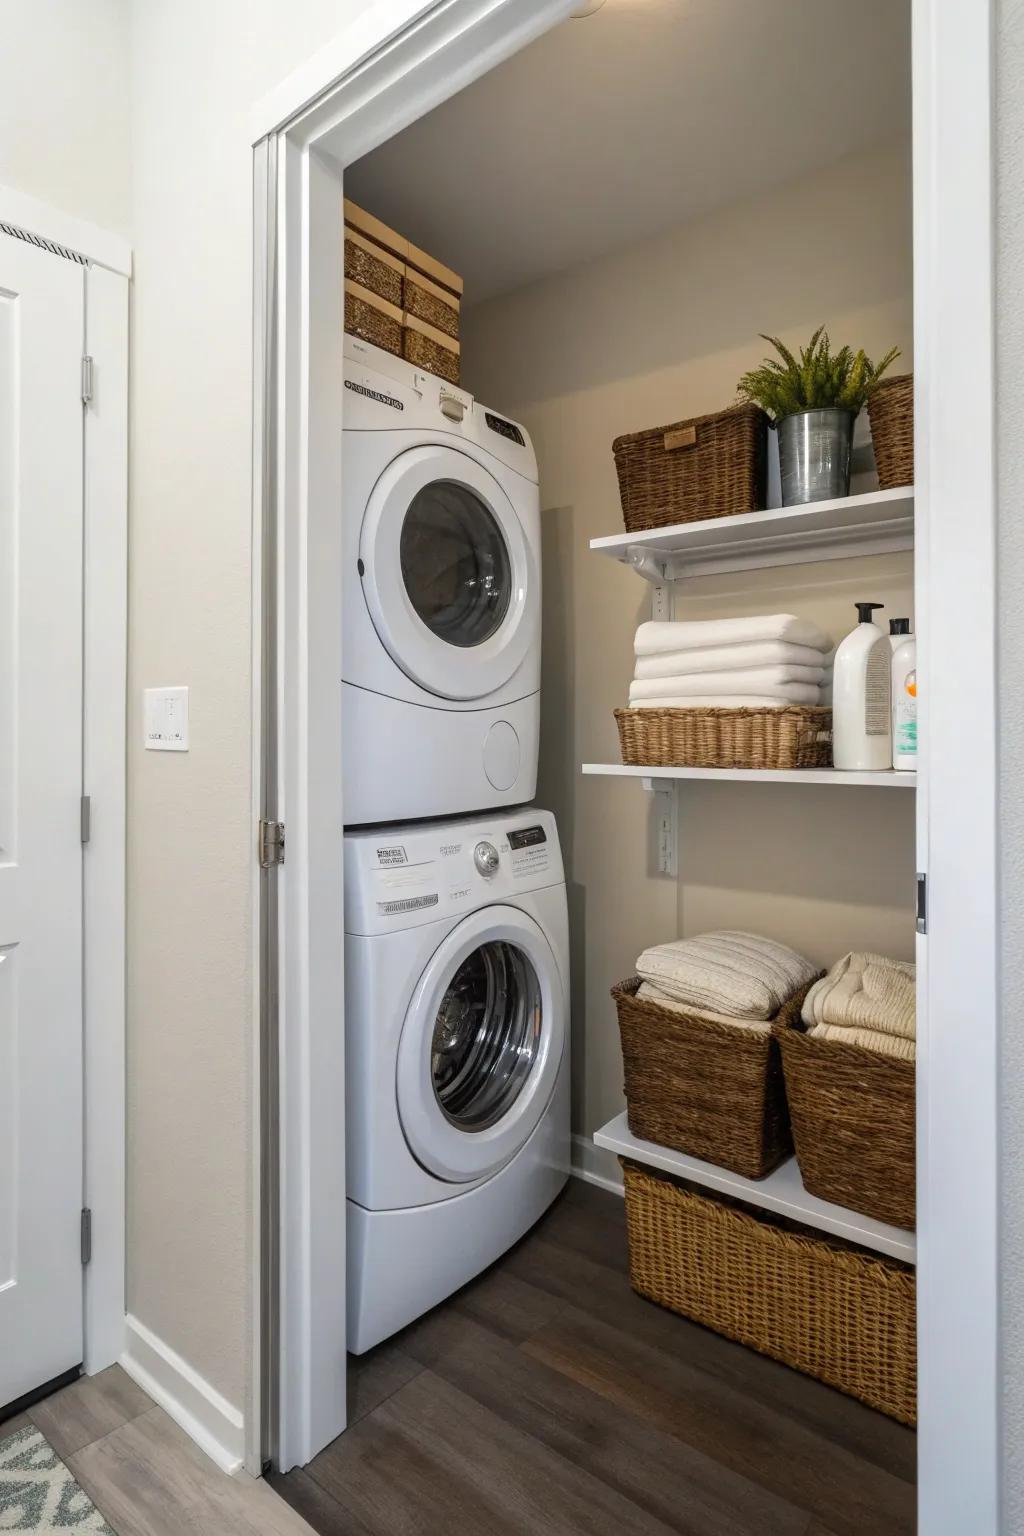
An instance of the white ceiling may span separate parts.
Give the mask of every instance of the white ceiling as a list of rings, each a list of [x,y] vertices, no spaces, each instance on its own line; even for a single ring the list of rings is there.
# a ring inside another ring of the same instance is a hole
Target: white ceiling
[[[910,132],[909,0],[608,0],[598,13],[560,26],[345,171],[347,194],[465,275],[467,303],[477,302],[673,227],[716,206],[745,198],[858,150]]]

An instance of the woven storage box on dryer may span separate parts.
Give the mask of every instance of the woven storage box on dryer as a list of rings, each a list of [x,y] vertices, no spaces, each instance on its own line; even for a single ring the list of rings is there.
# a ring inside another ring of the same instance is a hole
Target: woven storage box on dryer
[[[908,1425],[916,1422],[916,1308],[914,1271],[909,1267],[723,1197],[711,1198],[690,1186],[623,1160],[631,1284],[639,1294],[825,1383]]]
[[[376,245],[357,230],[346,228],[344,242],[344,276],[398,308],[404,304],[405,263],[386,250]]]
[[[628,1121],[631,1132],[644,1140],[675,1149],[753,1179],[765,1177],[793,1150],[778,1046],[768,1025],[760,1032],[702,1019],[637,996],[641,981],[636,976],[614,988],[622,1048]]]
[[[767,416],[755,406],[745,404],[712,414],[616,438],[613,445],[625,526],[629,532],[756,511],[764,508],[767,478]]]
[[[406,313],[403,318],[403,355],[406,360],[455,385],[460,382],[460,345],[458,341],[450,337],[413,315]]]
[[[344,297],[345,331],[396,355],[401,355],[403,331],[401,310],[353,281],[346,279]]]
[[[832,761],[832,711],[830,707],[789,705],[763,708],[713,708],[659,709],[623,708],[615,710],[623,764],[638,766],[699,767],[730,769],[791,769],[829,767]]]
[[[805,1188],[813,1195],[907,1230],[915,1228],[915,1064],[855,1045],[810,1037],[803,1023],[799,1003],[784,1008],[776,1022],[797,1156]]]
[[[873,389],[868,399],[868,412],[880,487],[888,490],[914,485],[914,411],[913,374],[908,374],[884,380]]]

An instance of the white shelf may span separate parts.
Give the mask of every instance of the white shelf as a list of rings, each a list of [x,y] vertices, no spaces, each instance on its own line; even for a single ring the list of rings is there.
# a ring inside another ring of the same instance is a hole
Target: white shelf
[[[595,1134],[594,1141],[597,1146],[799,1222],[910,1264],[916,1263],[916,1235],[814,1197],[805,1191],[795,1158],[790,1159],[762,1181],[754,1181],[686,1155],[632,1136],[624,1112]]]
[[[888,771],[843,771],[832,768],[787,770],[720,769],[696,767],[635,766],[618,763],[583,763],[582,774],[650,780],[710,780],[843,786],[869,786],[910,789],[916,788],[916,773]]]
[[[785,507],[590,540],[591,550],[629,564],[653,582],[696,576],[912,549],[914,533],[914,490],[906,487],[793,507]]]

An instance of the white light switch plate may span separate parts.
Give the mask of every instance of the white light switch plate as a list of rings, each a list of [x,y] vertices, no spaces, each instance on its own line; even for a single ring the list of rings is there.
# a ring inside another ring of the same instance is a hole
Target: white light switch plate
[[[151,688],[144,690],[144,744],[146,749],[166,751],[189,751],[188,700],[188,686],[164,688]]]

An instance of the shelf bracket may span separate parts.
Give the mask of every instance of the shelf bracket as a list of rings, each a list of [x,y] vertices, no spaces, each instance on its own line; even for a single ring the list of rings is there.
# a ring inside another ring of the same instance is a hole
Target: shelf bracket
[[[634,571],[652,584],[652,619],[658,621],[669,621],[672,616],[672,600],[670,582],[675,578],[671,560],[639,546],[630,546],[626,551],[625,562]]]
[[[678,877],[678,781],[645,776],[641,781],[644,788],[654,796],[654,841],[658,873],[673,878]]]

